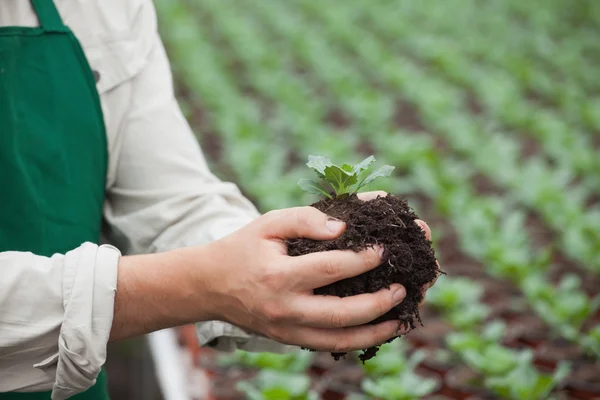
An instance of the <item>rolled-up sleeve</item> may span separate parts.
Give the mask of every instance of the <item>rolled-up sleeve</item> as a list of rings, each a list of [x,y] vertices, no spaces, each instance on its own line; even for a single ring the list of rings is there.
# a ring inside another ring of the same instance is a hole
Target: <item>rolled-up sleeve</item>
[[[52,400],[61,400],[83,391],[93,385],[106,358],[106,348],[113,319],[118,263],[120,252],[110,245],[97,246],[88,242],[65,254],[57,254],[51,257],[44,257],[26,252],[0,252],[0,268],[2,275],[0,282],[0,392],[17,391],[28,392],[52,390]]]

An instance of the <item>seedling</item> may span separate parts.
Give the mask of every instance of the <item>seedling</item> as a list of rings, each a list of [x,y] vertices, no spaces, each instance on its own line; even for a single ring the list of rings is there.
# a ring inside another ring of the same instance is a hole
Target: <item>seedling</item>
[[[504,376],[492,377],[486,379],[486,386],[488,386],[502,398],[514,400],[540,400],[547,399],[551,391],[561,382],[566,378],[570,371],[569,363],[561,362],[552,375],[538,372],[531,361],[531,356],[525,353],[514,369]]]
[[[524,291],[529,301],[538,314],[551,326],[564,337],[570,340],[577,340],[580,329],[586,319],[600,308],[600,294],[591,299],[587,297],[581,286],[581,282],[580,278],[574,275],[565,275],[558,286],[554,286],[533,275],[525,280],[523,286]]]
[[[489,314],[489,308],[481,302],[481,297],[483,293],[483,287],[474,281],[468,278],[458,277],[459,278],[444,279],[429,290],[428,294],[428,302],[434,307],[444,312],[447,319],[455,328],[464,329],[473,329],[486,319]]]
[[[379,377],[389,375],[395,375],[403,373],[407,371],[413,371],[426,357],[426,352],[417,350],[410,357],[406,357],[406,347],[402,341],[395,341],[381,346],[379,351],[376,357],[364,363],[363,368],[369,377]]]
[[[447,339],[448,345],[451,350],[457,353],[470,368],[488,377],[493,376],[502,376],[511,371],[518,363],[523,354],[505,347],[498,343],[503,336],[505,327],[502,322],[497,321],[489,324],[485,327],[481,333],[470,332],[454,333],[450,334]]]
[[[462,309],[455,309],[449,312],[446,317],[449,322],[454,328],[462,330],[472,330],[477,328],[483,322],[487,319],[490,313],[490,309],[485,303],[471,303],[469,304],[465,304]]]
[[[307,165],[323,180],[323,184],[309,180],[300,180],[299,186],[311,193],[319,194],[323,198],[311,205],[331,217],[345,221],[347,228],[344,233],[337,238],[327,241],[318,241],[304,238],[290,239],[286,241],[289,256],[300,256],[311,253],[334,250],[352,250],[357,252],[378,245],[384,248],[383,261],[378,267],[358,276],[330,284],[313,290],[316,295],[327,295],[343,297],[385,289],[396,283],[402,284],[406,290],[406,297],[400,304],[370,323],[377,323],[390,320],[395,321],[408,331],[415,328],[417,323],[421,323],[418,305],[423,298],[423,287],[433,281],[440,273],[432,247],[423,230],[415,221],[418,217],[405,200],[392,195],[382,196],[366,201],[361,200],[356,194],[361,188],[380,177],[389,176],[394,168],[386,165],[371,173],[366,172],[376,159],[372,155],[355,165],[345,164],[335,165],[328,158],[317,156],[310,156]],[[364,362],[377,354],[377,347],[371,347],[358,357]],[[332,353],[334,358],[338,359],[344,354]]]
[[[318,182],[307,179],[302,179],[297,183],[302,189],[310,193],[324,196],[330,199],[334,197],[341,197],[356,193],[363,187],[378,178],[390,176],[395,167],[386,165],[369,174],[364,174],[370,167],[375,160],[375,156],[369,156],[356,165],[344,164],[340,166],[334,164],[326,157],[310,155],[306,165],[315,171],[320,179],[324,181],[325,186]],[[332,196],[327,188],[328,185],[333,190],[334,196]]]
[[[267,369],[261,371],[253,381],[247,381],[239,382],[236,386],[237,389],[245,394],[245,398],[252,400],[318,400],[318,394],[310,390],[310,379],[307,375],[294,373],[276,371]]]
[[[584,335],[579,340],[580,345],[584,348],[587,353],[595,356],[600,357],[600,324],[591,329]]]
[[[313,358],[313,354],[302,351],[298,351],[282,354],[262,352],[256,353],[239,350],[232,354],[224,355],[219,359],[219,363],[224,366],[237,365],[242,365],[253,368],[262,369],[271,369],[279,371],[294,372],[303,372],[307,370]]]
[[[481,285],[471,279],[462,277],[445,279],[437,284],[428,291],[428,303],[438,309],[445,311],[459,310],[469,304],[480,302],[484,289]]]
[[[438,383],[435,379],[427,378],[418,375],[411,371],[407,371],[397,376],[386,376],[374,379],[368,378],[363,381],[361,386],[365,393],[375,398],[385,400],[409,400],[420,399],[432,393],[436,390]]]

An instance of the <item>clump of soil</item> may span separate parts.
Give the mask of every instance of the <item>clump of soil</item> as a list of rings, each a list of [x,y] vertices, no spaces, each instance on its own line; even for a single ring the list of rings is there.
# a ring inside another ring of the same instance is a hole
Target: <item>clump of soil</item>
[[[422,325],[418,306],[423,297],[422,289],[424,285],[433,281],[440,271],[437,265],[434,251],[421,228],[414,220],[418,218],[406,201],[392,195],[362,202],[355,194],[344,198],[324,199],[311,205],[328,215],[346,222],[347,226],[346,231],[337,239],[329,241],[317,241],[309,239],[295,239],[287,241],[289,256],[296,256],[323,251],[350,249],[354,251],[360,251],[377,244],[383,245],[385,249],[382,264],[374,269],[356,277],[340,281],[314,290],[315,294],[344,297],[358,294],[375,292],[383,288],[388,288],[393,283],[401,283],[406,289],[406,299],[386,314],[369,323],[374,324],[390,320],[399,320],[399,326],[414,330],[417,322]],[[375,356],[379,346],[363,350],[359,357],[363,362]],[[332,353],[336,361],[346,353]]]

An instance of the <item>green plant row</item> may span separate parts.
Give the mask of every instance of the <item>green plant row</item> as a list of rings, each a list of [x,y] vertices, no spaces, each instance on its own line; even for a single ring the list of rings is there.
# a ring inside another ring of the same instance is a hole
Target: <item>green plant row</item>
[[[500,276],[509,278],[523,288],[522,282],[533,272],[531,266],[537,266],[541,269],[534,279],[528,279],[529,282],[538,282],[538,287],[544,288],[543,292],[554,287],[539,276],[547,265],[547,254],[542,253],[541,259],[536,260],[531,258],[532,253],[530,245],[523,245],[514,241],[515,237],[525,241],[524,219],[525,215],[521,213],[513,213],[506,221],[506,227],[512,227],[504,230],[504,242],[495,241],[498,245],[497,247],[481,246],[480,241],[472,241],[474,253],[479,248],[487,249],[488,254],[476,254],[481,258],[488,259],[492,258],[500,259],[500,263],[506,270]],[[584,302],[588,306],[582,308],[576,307],[572,309],[573,313],[568,316],[561,312],[564,307],[560,308],[561,316],[554,318],[546,318],[551,325],[556,325],[558,330],[566,332],[571,330],[563,327],[571,327],[571,323],[575,324],[575,329],[581,326],[585,319],[597,309],[596,301]],[[398,136],[394,134],[393,139],[382,143],[381,152],[394,147],[392,142],[400,143]],[[521,259],[507,256],[506,248],[518,249],[512,254],[520,254]],[[572,288],[574,303],[583,295]],[[352,93],[361,93],[357,83],[352,89]],[[355,76],[346,77],[354,82],[360,81]],[[445,198],[444,193],[436,194],[435,198]],[[376,146],[382,138],[377,138],[373,141]],[[532,291],[534,286],[528,285],[527,290]],[[495,230],[494,223],[490,224],[491,230]],[[573,335],[569,335],[572,340],[577,340]],[[282,17],[281,10],[278,10],[278,15]],[[462,226],[460,222],[456,221],[457,226]],[[448,165],[448,161],[444,161],[443,165]],[[555,323],[560,319],[560,325]],[[545,307],[536,307],[541,310]],[[315,48],[311,42],[310,47]],[[538,298],[535,296],[528,296],[532,298]],[[473,203],[468,203],[470,208]],[[496,214],[502,215],[503,211]],[[480,235],[480,231],[474,237]],[[549,315],[542,312],[541,315]],[[286,27],[292,25],[288,23]],[[481,218],[477,215],[476,219]]]
[[[283,54],[271,50],[268,43],[269,38],[262,34],[263,27],[232,4],[209,0],[201,4],[195,3],[191,4],[191,8],[197,12],[203,12],[209,15],[212,24],[218,27],[220,36],[227,45],[232,53],[242,61],[243,65],[235,74],[231,71],[223,71],[237,81],[238,85],[247,86],[258,94],[254,98],[259,97],[269,111],[262,122],[267,129],[279,136],[289,138],[302,159],[307,159],[309,149],[316,153],[328,154],[334,159],[342,157],[350,152],[356,143],[355,137],[340,129],[323,125],[327,110],[327,104],[308,86],[298,76],[288,73],[293,67],[292,61]],[[223,62],[235,62],[223,51],[219,56]],[[347,139],[340,143],[338,137]],[[319,137],[318,141],[314,140],[315,136]]]
[[[531,264],[535,265],[540,262],[533,262],[528,258],[526,258],[520,263],[515,264],[514,260],[512,260],[504,255],[503,249],[507,247],[506,244],[514,244],[514,239],[512,243],[500,242],[498,246],[496,251],[500,257],[504,257],[504,264],[505,268],[513,268],[513,274],[521,274],[518,278],[512,277],[515,281],[519,282],[525,277],[522,275],[530,269],[523,267]],[[518,218],[509,218],[506,226],[511,226],[517,229],[512,229],[512,231],[508,231],[505,237],[507,238],[524,237],[524,230],[522,230],[523,221],[522,220],[522,215],[519,222],[519,216],[515,216]],[[255,45],[248,44],[251,42],[245,43],[249,46],[255,46],[245,49],[250,53],[257,54],[261,53],[257,50],[255,51],[250,50],[253,48],[257,49],[262,45],[259,43],[263,43],[266,41],[260,41]],[[530,257],[531,252],[529,246],[516,246],[517,249],[522,249],[521,254],[526,257]],[[567,319],[572,316],[563,316],[559,319],[563,320],[563,325],[568,324],[569,321],[564,319]],[[217,11],[219,10],[228,10],[228,7],[218,7],[218,10],[213,12],[221,13],[225,13],[225,11]],[[261,81],[264,79],[257,75],[249,77],[257,81]],[[227,24],[226,20],[222,19],[224,20],[219,20],[219,25],[223,26]],[[237,25],[241,24],[239,17],[231,20],[235,20]],[[576,319],[577,327],[581,325],[580,317]],[[546,283],[543,287],[547,289],[553,287]],[[279,81],[280,86],[281,85],[285,84],[283,79]],[[520,231],[520,235],[514,235],[514,231]],[[269,75],[269,70],[263,73]],[[237,32],[239,36],[244,32]],[[493,224],[491,231],[495,231]],[[259,72],[264,70],[262,69],[258,69]],[[540,281],[540,278],[535,280]],[[584,317],[588,315],[585,313]],[[210,5],[210,2],[206,3]],[[447,164],[446,162],[443,164]],[[445,196],[441,196],[442,198]],[[506,273],[504,276],[506,277]]]
[[[352,120],[355,125],[354,130],[362,138],[372,141],[378,139],[381,131],[388,130],[394,111],[396,100],[394,96],[382,92],[377,88],[372,86],[364,75],[356,72],[352,59],[341,57],[329,44],[326,36],[287,6],[274,2],[273,4],[256,1],[251,1],[245,4],[249,7],[248,12],[259,14],[255,16],[271,29],[271,42],[273,37],[286,38],[278,43],[278,52],[289,52],[293,54],[296,62],[312,73],[305,73],[305,83],[316,88],[325,85],[327,90],[335,97],[328,104],[343,108],[346,119]],[[309,25],[312,29],[306,29]],[[274,19],[277,14],[279,18]]]
[[[240,161],[240,166],[235,170],[238,176],[249,179],[245,182],[262,182],[258,186],[269,181],[265,176],[281,177],[284,173],[283,162],[274,157],[274,161],[270,161],[267,155],[267,165],[276,165],[280,166],[268,174],[258,166],[256,159],[261,156],[260,161],[265,162],[264,149],[272,148],[274,152],[281,151],[278,142],[271,142],[263,123],[252,118],[263,116],[255,108],[247,106],[248,100],[244,99],[228,76],[224,76],[221,65],[215,65],[211,60],[213,54],[218,60],[220,55],[215,49],[202,49],[196,39],[193,46],[181,47],[182,58],[187,60],[187,64],[177,63],[180,69],[182,65],[187,65],[189,77],[193,79],[193,74],[198,74],[196,68],[200,68],[205,76],[197,84],[196,88],[202,87],[202,91],[196,93],[202,93],[202,104],[213,103],[208,107],[214,111],[212,115],[219,126],[233,129],[225,130],[217,129],[225,138],[228,157],[246,149],[239,143],[248,144],[259,138],[259,149],[252,153],[256,158],[248,157],[246,161]],[[252,190],[262,202],[267,197],[263,192]],[[192,48],[199,53],[198,59],[192,59],[189,53]],[[280,199],[276,201],[280,205],[288,205],[292,202]],[[295,188],[288,190],[291,196],[297,195],[297,190]],[[255,110],[252,112],[240,112],[239,109],[246,109]],[[416,141],[413,147],[420,147],[422,142]],[[215,85],[213,79],[217,82],[221,82],[222,86]],[[272,179],[279,184],[282,179]],[[270,143],[277,143],[277,146],[269,146]],[[301,135],[300,137],[306,138],[310,135]],[[199,61],[191,65],[191,61]],[[181,29],[193,29],[189,27]],[[220,98],[222,93],[226,94]],[[200,57],[204,58],[201,62]]]
[[[555,111],[560,111],[567,120],[585,129],[597,132],[600,125],[600,119],[594,111],[594,105],[599,106],[598,85],[593,66],[600,56],[595,34],[590,29],[578,27],[573,22],[561,33],[548,31],[548,24],[540,29],[533,23],[506,23],[513,18],[510,2],[491,3],[474,7],[476,16],[451,1],[436,7],[439,12],[427,12],[427,6],[411,7],[403,2],[378,2],[373,4],[360,2],[353,8],[353,12],[360,13],[369,19],[368,29],[372,30],[387,43],[400,45],[391,47],[409,52],[437,67],[447,75],[464,81],[464,74],[476,73],[478,77],[493,78],[484,74],[488,72],[504,78],[500,83],[507,84],[511,90],[525,90],[534,103],[547,103]],[[555,25],[565,20],[563,10],[549,14]],[[539,9],[520,14],[533,16],[541,14]],[[483,32],[479,36],[473,32]]]
[[[429,301],[432,306],[442,311],[456,331],[449,334],[446,339],[449,349],[456,354],[473,370],[482,376],[484,385],[501,397],[514,400],[547,399],[550,392],[568,375],[570,368],[566,362],[560,362],[553,374],[540,373],[535,366],[533,360],[533,353],[530,349],[520,350],[511,349],[501,344],[505,331],[504,322],[494,320],[483,327],[481,323],[489,317],[489,309],[482,307],[470,318],[465,318],[464,310],[475,304],[481,304],[483,288],[469,279],[458,278],[451,281],[443,281],[429,296]]]
[[[378,143],[384,143],[381,147],[382,151],[385,151],[394,147],[394,144],[398,145],[402,143],[402,141],[395,133],[393,134],[384,132],[384,134],[378,135],[374,135],[373,140],[374,145],[378,145]],[[347,76],[347,79],[352,81],[354,83],[351,89],[353,93],[357,93],[359,97],[361,93],[369,90],[362,85],[358,84],[359,78],[354,75],[352,76]],[[284,18],[283,9],[277,9],[277,13],[280,17],[280,25],[288,27],[293,25],[292,23]],[[384,126],[388,129],[390,124],[389,121],[382,121],[379,125]],[[313,60],[321,59],[318,56],[323,54],[321,53],[314,55]],[[531,254],[531,249],[527,247],[524,254]],[[278,36],[282,37],[285,31],[277,31]],[[306,47],[316,48],[311,41],[309,46]],[[358,121],[359,126],[363,129],[366,128]],[[522,225],[516,224],[515,228],[522,228]],[[273,15],[267,15],[263,17],[267,19]],[[340,98],[339,100],[342,105],[344,100]],[[379,121],[375,116],[372,120]],[[273,12],[273,7],[267,8]],[[344,93],[337,93],[336,95],[340,96]],[[528,270],[525,267],[523,274]],[[335,87],[331,90],[335,93]],[[325,63],[328,62],[324,60],[321,62]],[[529,259],[525,259],[525,261],[530,261]],[[267,10],[266,6],[263,10]],[[335,63],[340,65],[340,62]],[[519,218],[522,219],[523,215]],[[525,235],[521,234],[520,237]],[[290,39],[291,42],[294,39]]]
[[[467,156],[479,169],[496,183],[507,188],[522,202],[540,213],[561,238],[562,246],[568,256],[578,261],[585,267],[593,271],[600,271],[600,234],[595,228],[600,222],[600,209],[585,210],[585,202],[592,192],[583,185],[569,185],[576,175],[568,168],[553,168],[541,157],[531,157],[522,161],[520,145],[517,140],[488,128],[470,114],[464,103],[461,92],[446,84],[435,76],[422,74],[422,70],[405,58],[391,54],[367,31],[353,25],[343,18],[342,6],[339,10],[330,6],[326,8],[330,13],[321,12],[328,29],[319,34],[353,49],[361,62],[367,64],[367,70],[381,79],[385,86],[399,91],[413,103],[421,114],[426,127],[442,135],[456,151]],[[313,5],[312,0],[305,0],[298,3]],[[334,49],[328,48],[330,58]],[[313,31],[321,27],[315,25]],[[563,149],[570,148],[563,145]]]
[[[598,103],[582,92],[573,93],[578,86],[574,86],[572,90],[560,89],[560,84],[551,78],[529,70],[528,75],[540,77],[552,88],[559,91],[553,97],[560,95],[569,98],[568,108],[572,111],[547,109],[528,99],[523,82],[515,78],[520,75],[512,69],[504,70],[499,66],[499,60],[488,58],[486,66],[472,60],[461,45],[448,45],[449,38],[440,37],[423,39],[421,35],[406,35],[398,45],[386,46],[401,53],[414,55],[418,59],[423,60],[454,82],[470,91],[482,104],[485,121],[495,118],[496,123],[509,129],[514,128],[525,134],[531,133],[537,139],[540,146],[556,161],[571,168],[576,172],[584,175],[600,169],[600,162],[593,148],[590,134],[579,129],[578,123],[568,116],[574,112],[584,110],[597,118]],[[404,27],[398,29],[399,24],[391,25],[380,22],[382,14],[386,19],[397,14],[386,7],[382,7],[382,2],[358,11],[370,16],[369,30],[380,36],[384,35],[398,37],[398,30],[404,31]],[[523,62],[519,68],[535,68],[531,63]],[[595,188],[600,188],[600,178],[593,182]],[[511,62],[511,57],[504,57],[502,63]],[[481,54],[492,55],[493,51],[488,51]],[[489,41],[481,39],[486,43],[489,50]],[[589,128],[594,130],[600,127]]]
[[[250,400],[315,400],[319,398],[318,393],[310,388],[311,384],[308,370],[314,358],[314,353],[301,350],[285,354],[263,353],[252,353],[239,350],[231,354],[221,354],[218,360],[219,365],[223,367],[242,367],[260,370],[253,380],[239,382],[236,388]]]
[[[273,398],[282,399],[307,399],[314,398],[315,394],[309,391],[307,384],[308,380],[306,374],[302,369],[295,368],[300,364],[307,365],[293,360],[305,360],[301,354],[294,355],[292,358],[288,357],[283,361],[280,356],[276,356],[265,354],[259,354],[253,355],[249,353],[238,352],[237,361],[242,364],[246,365],[264,367],[265,371],[261,372],[255,381],[246,383],[239,387],[249,398],[258,399],[269,399]],[[369,393],[373,393],[382,383],[378,380],[374,382],[365,382],[365,390]],[[402,376],[406,379],[412,379],[411,382],[423,380],[407,370]],[[410,385],[405,391],[409,392],[418,388],[418,385]],[[292,368],[288,365],[291,358],[291,364],[297,366]],[[169,4],[170,9],[177,8],[171,3]],[[416,396],[406,398],[419,398],[419,392]],[[181,54],[187,54],[184,50]],[[208,68],[204,66],[204,72]],[[160,9],[163,13],[167,11]],[[181,24],[182,20],[177,20]],[[196,89],[200,89],[199,85]]]

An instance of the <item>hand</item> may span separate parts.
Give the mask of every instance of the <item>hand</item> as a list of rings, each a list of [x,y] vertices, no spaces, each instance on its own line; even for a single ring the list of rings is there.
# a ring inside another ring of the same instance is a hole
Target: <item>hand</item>
[[[269,212],[244,228],[209,246],[216,273],[210,280],[211,292],[215,294],[214,302],[218,318],[250,331],[264,335],[282,343],[297,345],[323,351],[346,352],[378,345],[399,334],[397,321],[389,321],[375,325],[363,325],[384,314],[404,299],[406,292],[398,283],[377,292],[343,298],[313,294],[313,289],[344,279],[359,275],[381,264],[380,248],[373,248],[357,253],[349,250],[315,253],[297,257],[288,257],[285,239],[303,237],[318,240],[331,240],[342,234],[345,229],[343,222],[330,219],[326,215],[311,207],[301,207]],[[360,194],[361,199],[366,200],[385,194],[383,191]]]
[[[345,223],[333,219],[312,207],[300,207],[269,212],[252,223],[227,237],[209,245],[215,273],[210,280],[211,292],[215,293],[214,303],[217,308],[217,318],[281,342],[323,351],[346,352],[378,345],[403,332],[397,332],[399,321],[389,321],[375,325],[363,325],[384,314],[404,299],[406,292],[398,283],[377,292],[343,298],[313,294],[313,289],[344,279],[359,275],[381,264],[380,249],[372,248],[356,253],[350,250],[314,253],[296,257],[288,257],[285,239],[302,237],[317,240],[331,240],[342,234],[345,229]]]

